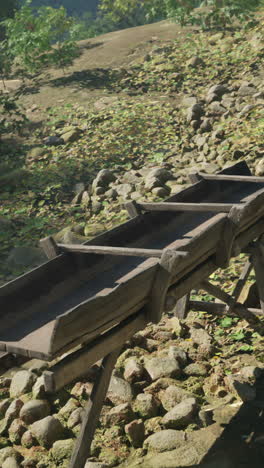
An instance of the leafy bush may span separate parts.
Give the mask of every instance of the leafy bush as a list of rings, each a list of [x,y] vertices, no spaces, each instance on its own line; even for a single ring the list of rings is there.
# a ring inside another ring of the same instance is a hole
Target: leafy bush
[[[39,72],[46,65],[52,65],[60,67],[64,67],[71,64],[74,58],[77,54],[77,49],[76,45],[69,37],[69,31],[73,21],[71,18],[67,17],[66,10],[62,7],[55,9],[51,7],[41,7],[35,15],[30,5],[32,0],[27,0],[25,4],[15,13],[14,18],[7,19],[2,22],[6,29],[6,37],[4,45],[10,57],[21,65],[23,69],[31,73]]]

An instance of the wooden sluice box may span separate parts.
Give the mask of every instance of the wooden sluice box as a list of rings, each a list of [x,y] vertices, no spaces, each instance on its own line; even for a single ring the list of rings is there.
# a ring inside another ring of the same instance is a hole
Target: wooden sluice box
[[[163,203],[128,203],[127,207],[131,220],[81,245],[68,245],[56,244],[51,237],[40,241],[49,259],[42,265],[0,288],[1,321],[0,338],[0,351],[48,360],[58,359],[44,374],[46,392],[54,392],[87,372],[92,365],[102,359],[102,365],[86,409],[81,431],[71,461],[71,468],[82,468],[85,464],[115,363],[124,342],[150,322],[158,322],[166,305],[177,303],[176,309],[181,314],[184,308],[193,306],[200,310],[201,305],[187,301],[190,290],[199,286],[223,302],[204,305],[213,311],[230,311],[245,319],[258,331],[262,332],[262,322],[258,316],[264,312],[264,249],[260,239],[264,231],[264,178],[252,176],[245,163],[238,163],[216,175],[196,174],[191,176],[192,186],[172,196]],[[213,285],[206,279],[218,268],[228,267],[230,258],[241,252],[249,252],[251,261],[247,262],[239,284],[231,296]],[[261,309],[248,309],[236,301],[252,265],[255,270],[261,305]],[[66,357],[59,357],[67,352]]]

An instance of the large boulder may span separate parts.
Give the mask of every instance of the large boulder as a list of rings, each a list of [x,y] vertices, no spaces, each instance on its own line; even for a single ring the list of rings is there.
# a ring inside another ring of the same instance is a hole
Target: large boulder
[[[37,440],[39,444],[44,447],[50,448],[54,442],[62,438],[64,433],[64,429],[62,425],[59,420],[52,416],[48,416],[44,418],[35,422],[30,426],[30,430],[32,434]]]

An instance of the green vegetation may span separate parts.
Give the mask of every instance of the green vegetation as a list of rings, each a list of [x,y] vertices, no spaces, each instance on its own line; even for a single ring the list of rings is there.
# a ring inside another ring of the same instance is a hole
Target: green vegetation
[[[33,73],[40,72],[44,66],[51,65],[64,68],[72,63],[77,51],[75,43],[67,35],[73,21],[67,17],[66,11],[63,7],[56,9],[49,7],[41,7],[35,15],[31,7],[31,0],[27,0],[25,4],[18,10],[14,13],[14,18],[7,19],[2,23],[5,27],[6,31],[6,38],[2,46],[6,51],[6,62],[15,63],[24,70]]]

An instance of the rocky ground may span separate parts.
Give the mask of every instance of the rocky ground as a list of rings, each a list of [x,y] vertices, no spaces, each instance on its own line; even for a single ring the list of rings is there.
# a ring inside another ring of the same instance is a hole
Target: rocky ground
[[[111,40],[97,38],[106,62],[97,69],[91,59],[86,69],[74,70],[66,76],[51,76],[49,99],[57,104],[44,107],[45,83],[33,94],[33,82],[22,98],[27,107],[31,128],[19,137],[19,148],[7,139],[2,142],[0,186],[1,194],[0,221],[1,284],[46,259],[38,247],[38,239],[48,234],[65,243],[82,242],[128,219],[122,203],[129,200],[161,200],[188,185],[188,173],[200,170],[213,173],[239,160],[246,160],[255,175],[264,175],[264,111],[263,27],[261,21],[252,29],[209,33],[189,29],[176,39],[165,34],[165,26],[148,25],[151,35],[138,38],[137,44],[126,53],[122,32],[112,33]],[[263,339],[245,323],[232,316],[217,318],[201,312],[191,312],[184,321],[165,314],[160,325],[150,325],[126,344],[117,364],[86,468],[121,467],[168,468],[190,466],[235,468],[245,466],[262,466],[264,432],[262,414],[264,402]],[[41,374],[47,363],[34,360],[3,373],[0,382],[0,464],[3,468],[32,467],[45,468],[66,467],[82,420],[83,408],[89,396],[97,369],[96,365],[84,379],[74,383],[52,397],[44,393]],[[230,292],[246,258],[240,255],[225,272],[216,272],[210,279]],[[122,50],[119,61],[106,55],[115,42]],[[202,291],[192,291],[193,299],[212,299]],[[43,124],[38,122],[45,112],[47,117]],[[247,289],[255,280],[251,274]],[[96,60],[96,46],[91,51]],[[131,41],[135,32],[129,31]],[[76,88],[71,94],[68,86]],[[85,65],[84,54],[80,59]]]

